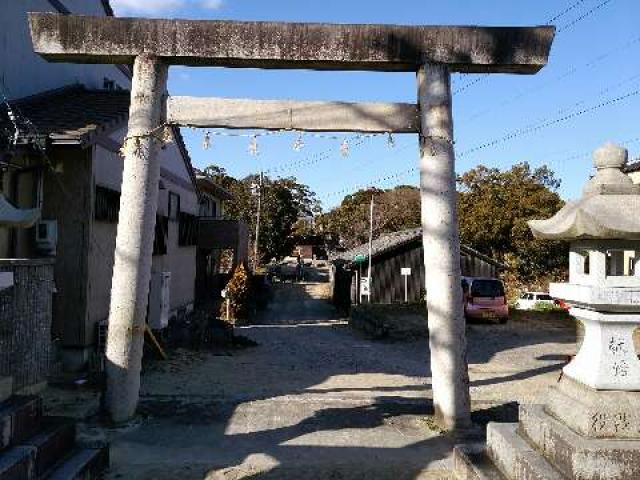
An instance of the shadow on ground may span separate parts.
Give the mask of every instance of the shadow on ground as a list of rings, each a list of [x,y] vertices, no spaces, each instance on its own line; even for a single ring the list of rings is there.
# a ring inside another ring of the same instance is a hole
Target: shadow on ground
[[[85,435],[107,437],[112,443],[112,468],[107,478],[180,479],[289,479],[417,479],[446,478],[452,446],[461,440],[442,435],[432,420],[427,341],[375,342],[354,334],[326,300],[327,283],[310,282],[277,286],[274,301],[256,324],[240,328],[240,333],[258,342],[258,347],[239,351],[177,352],[169,361],[156,363],[144,374],[139,418],[127,428],[112,430],[90,425]],[[469,328],[469,360],[471,367],[474,421],[481,425],[491,421],[514,421],[517,417],[518,384],[529,390],[546,384],[535,380],[557,371],[574,340],[571,328],[561,326],[550,331],[522,321],[501,326],[475,325]],[[470,433],[477,438],[485,429]],[[512,389],[503,395],[505,385]]]

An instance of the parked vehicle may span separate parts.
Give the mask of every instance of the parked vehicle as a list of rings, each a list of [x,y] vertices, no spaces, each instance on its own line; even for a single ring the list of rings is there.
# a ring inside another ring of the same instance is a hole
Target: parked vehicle
[[[462,281],[465,319],[495,319],[504,324],[508,320],[509,312],[505,291],[502,281],[494,278],[476,278],[464,277]]]
[[[520,310],[534,310],[539,304],[548,305],[558,305],[558,302],[546,292],[524,292],[516,302],[515,307]]]
[[[567,311],[571,308],[571,305],[561,299],[555,299],[554,301],[556,306],[561,309]]]

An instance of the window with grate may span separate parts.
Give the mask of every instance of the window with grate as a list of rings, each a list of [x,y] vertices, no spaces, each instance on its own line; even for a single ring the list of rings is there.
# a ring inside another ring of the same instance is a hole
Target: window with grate
[[[193,215],[181,212],[179,214],[179,237],[178,242],[179,246],[193,246],[197,245],[198,227],[198,217]]]
[[[153,247],[153,255],[163,255],[167,254],[168,225],[168,217],[164,216],[156,215],[155,233]]]
[[[120,192],[104,187],[95,185],[95,201],[94,214],[95,220],[111,223],[117,223],[120,204]]]

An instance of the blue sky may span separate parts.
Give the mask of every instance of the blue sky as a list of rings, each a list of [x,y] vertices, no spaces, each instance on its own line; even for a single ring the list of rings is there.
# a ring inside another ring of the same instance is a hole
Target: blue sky
[[[455,133],[459,174],[479,164],[504,168],[523,160],[535,165],[549,164],[562,181],[561,193],[564,198],[577,198],[591,170],[590,152],[606,141],[625,142],[632,158],[640,156],[640,33],[640,3],[636,0],[458,0],[436,1],[323,0],[314,2],[245,0],[112,0],[117,15],[188,18],[353,23],[524,25],[542,24],[573,6],[554,23],[561,29],[555,40],[548,66],[535,76],[503,75],[455,75],[453,81]],[[274,175],[294,175],[317,191],[325,209],[337,205],[345,194],[365,186],[391,187],[396,184],[417,184],[418,174],[412,170],[418,162],[417,140],[414,135],[396,135],[393,149],[385,136],[360,139],[352,134],[323,139],[304,134],[304,149],[294,151],[295,132],[258,137],[258,156],[249,155],[250,137],[213,136],[210,149],[202,149],[204,131],[183,131],[195,166],[201,168],[214,163],[224,167],[233,175],[242,176],[264,169]],[[178,95],[322,100],[415,102],[416,92],[414,73],[327,72],[171,67],[169,94]],[[344,138],[349,145],[349,154],[344,158],[339,149]],[[494,145],[477,148],[498,139]],[[517,131],[515,138],[504,138]]]

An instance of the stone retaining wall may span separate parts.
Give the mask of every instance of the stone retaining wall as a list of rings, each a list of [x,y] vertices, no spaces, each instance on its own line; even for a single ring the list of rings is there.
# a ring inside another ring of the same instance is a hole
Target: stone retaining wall
[[[52,297],[54,290],[54,260],[44,259],[24,260],[0,259],[0,272],[9,272],[13,274],[13,285],[0,290],[0,376],[12,376],[14,392],[46,382],[49,371],[51,352]]]
[[[352,307],[349,323],[351,327],[368,335],[375,338],[383,338],[387,337],[394,338],[428,337],[427,315],[425,306],[410,304],[406,305],[398,304],[374,304],[370,305],[366,304]]]

